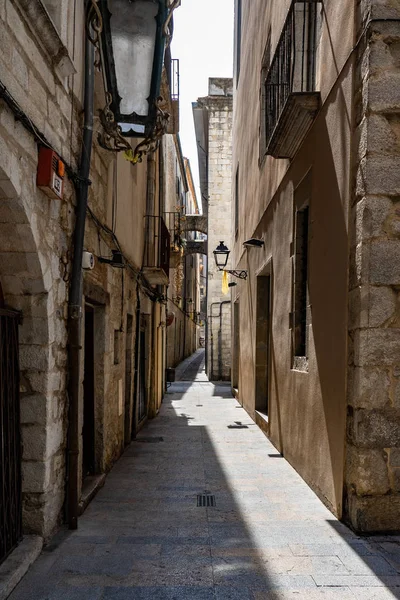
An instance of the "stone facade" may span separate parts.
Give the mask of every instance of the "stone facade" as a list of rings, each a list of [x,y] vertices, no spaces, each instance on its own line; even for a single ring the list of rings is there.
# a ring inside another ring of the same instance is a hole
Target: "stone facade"
[[[223,78],[209,78],[209,96],[200,98],[194,106],[194,115],[199,157],[201,188],[204,207],[204,213],[208,215],[207,256],[207,355],[206,368],[210,380],[230,380],[231,372],[231,310],[229,297],[222,294],[222,274],[216,267],[213,252],[222,239],[231,250],[233,241],[231,219],[232,207],[232,80]]]
[[[165,161],[168,166],[166,170],[166,185],[165,208],[171,228],[174,222],[175,230],[171,229],[171,235],[174,257],[170,272],[170,283],[167,294],[167,348],[166,361],[167,367],[174,367],[187,357],[194,353],[198,347],[199,339],[199,326],[196,313],[200,311],[199,298],[198,256],[186,256],[186,249],[187,239],[193,236],[191,217],[186,217],[198,210],[197,200],[193,184],[189,161],[183,157],[179,137],[166,135],[163,144]]]
[[[400,363],[399,268],[400,246],[399,186],[397,165],[400,157],[398,142],[400,64],[395,50],[400,44],[400,23],[392,19],[400,19],[400,8],[389,2],[370,0],[359,4],[357,16],[357,34],[360,38],[355,75],[355,120],[356,133],[353,146],[355,180],[350,224],[351,238],[349,294],[349,336],[348,411],[346,477],[346,511],[350,522],[360,531],[397,529],[400,516],[399,454],[400,442],[399,368]]]
[[[81,155],[85,17],[83,3],[47,0],[0,0],[0,213],[0,289],[7,307],[22,311],[23,319],[20,329],[20,407],[21,411],[23,519],[24,533],[37,533],[47,539],[65,519],[65,492],[68,473],[67,457],[68,415],[68,307],[76,201],[75,179]],[[83,273],[79,415],[79,470],[76,483],[79,497],[86,495],[102,474],[107,473],[147,418],[156,416],[164,394],[167,338],[166,331],[166,286],[157,286],[146,278],[144,259],[147,255],[156,256],[157,237],[147,225],[148,214],[159,220],[164,218],[165,206],[159,202],[172,164],[164,161],[160,150],[137,165],[102,149],[94,135],[92,148],[89,197],[84,246],[95,258],[95,267]],[[50,198],[36,185],[39,147],[43,144],[50,146],[67,166],[63,200]],[[101,74],[96,72],[95,93],[95,132],[102,130],[97,111],[105,106]],[[109,258],[116,249],[122,252],[126,267],[118,270],[98,259]],[[165,98],[170,90],[162,89]]]
[[[67,400],[66,393],[67,333],[66,328],[67,266],[73,223],[74,188],[71,181],[66,180],[63,200],[50,200],[36,185],[38,147],[34,138],[15,117],[9,106],[2,99],[0,107],[0,281],[7,305],[23,312],[23,323],[20,329],[21,410],[23,515],[25,531],[48,536],[61,519],[64,495]],[[29,16],[20,4],[8,1],[0,4],[0,30],[2,51],[0,59],[1,82],[59,154],[68,160],[75,169],[79,156],[79,118],[80,102],[71,86],[72,78],[64,79],[50,54],[52,41],[72,55],[73,35],[59,35],[40,3],[33,2],[31,8],[43,13],[42,27],[49,27],[49,40],[39,41],[40,33],[32,28]]]

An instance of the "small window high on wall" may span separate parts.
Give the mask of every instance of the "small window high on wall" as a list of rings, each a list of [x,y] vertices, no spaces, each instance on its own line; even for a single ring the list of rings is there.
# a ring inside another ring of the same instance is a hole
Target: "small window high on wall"
[[[293,275],[292,328],[292,346],[293,362],[292,367],[297,370],[308,371],[308,330],[311,320],[311,314],[309,308],[309,292],[308,288],[309,278],[309,270],[308,266],[309,258],[309,223],[311,184],[311,175],[309,174],[300,185],[295,193],[294,203],[295,207],[294,222],[293,257]]]
[[[238,234],[239,224],[239,164],[237,167],[235,179],[235,195],[234,200],[235,204],[234,223],[235,234],[235,238],[237,238]]]
[[[307,309],[307,303],[308,293],[307,289],[308,277],[308,268],[307,264],[308,254],[308,230],[309,210],[308,206],[296,212],[295,263],[294,302],[294,352],[295,356],[304,357],[307,355],[306,348]]]

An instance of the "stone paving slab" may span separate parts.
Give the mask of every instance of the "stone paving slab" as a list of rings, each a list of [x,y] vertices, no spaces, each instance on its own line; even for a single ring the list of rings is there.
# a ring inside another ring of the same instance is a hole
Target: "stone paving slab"
[[[206,382],[200,351],[180,369],[180,377],[192,376],[196,381],[180,381],[170,387],[157,420],[148,423],[108,476],[105,484],[79,521],[79,528],[76,532],[61,531],[44,551],[12,594],[10,600],[390,600],[400,597],[400,536],[359,537],[339,523],[271,444],[232,397],[228,385]],[[197,494],[209,494],[215,497],[215,507],[197,507]]]

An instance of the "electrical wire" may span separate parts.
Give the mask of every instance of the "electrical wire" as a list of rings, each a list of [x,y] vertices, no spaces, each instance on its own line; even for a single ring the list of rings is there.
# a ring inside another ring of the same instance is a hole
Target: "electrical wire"
[[[69,162],[57,151],[53,148],[52,144],[48,141],[43,132],[39,131],[28,115],[23,110],[19,104],[8,90],[4,84],[0,81],[0,98],[3,99],[14,115],[15,120],[20,122],[25,128],[28,131],[32,134],[36,142],[44,146],[53,150],[60,158],[65,165],[66,171],[69,177],[74,183],[76,185],[78,185],[81,179],[76,171],[71,166]]]
[[[105,233],[110,238],[111,238],[114,244],[123,257],[126,265],[135,280],[137,280],[143,292],[153,301],[164,302],[164,295],[157,292],[152,288],[147,283],[141,270],[139,271],[129,260],[123,252],[118,239],[114,232],[106,225],[102,223],[89,206],[88,205],[87,210],[90,217],[99,231]]]

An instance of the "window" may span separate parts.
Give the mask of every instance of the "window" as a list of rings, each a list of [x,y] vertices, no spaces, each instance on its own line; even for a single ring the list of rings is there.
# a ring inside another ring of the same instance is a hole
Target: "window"
[[[236,82],[236,86],[238,85],[240,72],[241,54],[241,40],[242,18],[242,0],[236,0],[236,8],[235,31],[235,64]]]
[[[255,406],[256,410],[267,416],[269,411],[269,390],[271,350],[270,346],[271,340],[271,317],[272,313],[271,308],[271,261],[257,278],[256,297],[256,330],[255,335],[256,339],[255,366]]]
[[[311,186],[311,173],[309,173],[295,191],[294,204],[295,203],[293,253],[293,294],[291,327],[292,325],[292,339],[293,369],[308,371],[308,329],[311,322],[311,312],[309,308],[308,273],[309,242],[310,236],[309,225]]]
[[[261,83],[260,96],[261,108],[260,131],[260,160],[264,157],[266,150],[266,142],[267,138],[266,131],[267,98],[266,91],[266,84],[271,58],[271,31],[269,31],[266,45],[264,51],[261,72]]]
[[[236,239],[238,235],[239,221],[239,164],[237,167],[235,181],[235,195],[234,202],[235,200],[235,204],[234,225],[235,237]]]
[[[121,334],[120,330],[114,330],[114,365],[116,365],[120,364],[120,358],[121,346],[120,348],[121,342]]]
[[[303,357],[307,356],[306,347],[307,315],[308,283],[308,269],[307,265],[308,253],[308,232],[309,208],[306,207],[301,210],[296,211],[295,244],[295,256],[294,299],[294,356]]]
[[[295,94],[308,94],[312,95],[315,91],[316,69],[316,52],[319,35],[321,16],[317,8],[320,0],[311,1],[307,0],[294,0],[289,11],[285,24],[269,69],[264,80],[264,88],[262,92],[265,107],[263,129],[265,137],[265,147],[267,148],[289,99]]]

